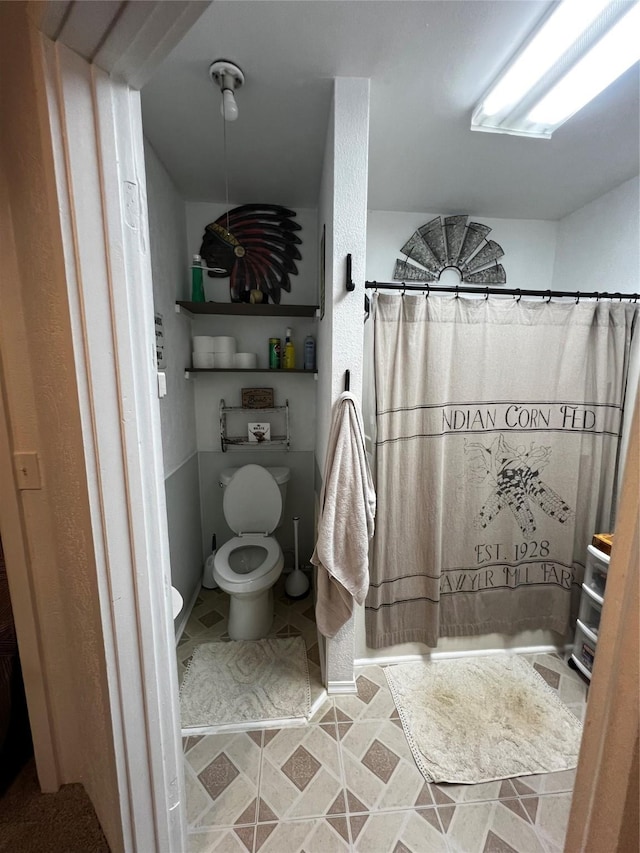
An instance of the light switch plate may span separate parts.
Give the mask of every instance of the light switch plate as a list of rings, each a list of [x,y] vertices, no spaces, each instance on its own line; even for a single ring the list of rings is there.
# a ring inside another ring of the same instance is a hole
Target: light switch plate
[[[39,468],[38,456],[36,452],[14,453],[14,463],[17,485],[19,490],[36,490],[41,489],[41,480]]]

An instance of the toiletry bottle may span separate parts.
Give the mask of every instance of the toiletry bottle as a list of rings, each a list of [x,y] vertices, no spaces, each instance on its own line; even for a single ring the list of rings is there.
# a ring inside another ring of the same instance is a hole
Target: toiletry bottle
[[[192,289],[191,302],[205,302],[205,297],[203,281],[202,257],[198,254],[193,255],[192,268]]]
[[[305,338],[304,347],[304,370],[316,370],[315,345],[315,341],[313,336],[309,335]]]
[[[283,358],[283,369],[295,369],[295,350],[294,345],[291,339],[291,328],[286,328],[286,339]]]

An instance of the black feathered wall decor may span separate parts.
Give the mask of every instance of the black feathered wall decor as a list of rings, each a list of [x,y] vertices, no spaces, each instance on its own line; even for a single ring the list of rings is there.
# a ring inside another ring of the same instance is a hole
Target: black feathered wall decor
[[[207,265],[210,277],[230,277],[230,293],[232,302],[266,302],[270,299],[275,303],[280,303],[281,290],[291,291],[290,276],[299,273],[295,261],[302,259],[298,247],[302,241],[296,233],[302,228],[294,219],[296,212],[280,206],[265,204],[250,204],[234,208],[206,226],[200,252]]]

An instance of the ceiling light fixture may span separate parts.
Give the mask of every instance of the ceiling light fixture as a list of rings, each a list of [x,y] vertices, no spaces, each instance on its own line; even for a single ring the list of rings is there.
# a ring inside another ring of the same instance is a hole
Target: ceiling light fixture
[[[552,11],[513,62],[501,76],[473,113],[471,130],[548,138],[564,122],[598,94],[640,58],[640,41],[637,37],[640,19],[640,3],[629,0],[563,0]]]
[[[235,97],[235,90],[241,86],[244,82],[244,75],[242,71],[236,64],[226,60],[216,60],[210,65],[209,72],[212,79],[219,87],[222,93],[221,112],[226,121],[235,121],[238,116],[238,109]]]

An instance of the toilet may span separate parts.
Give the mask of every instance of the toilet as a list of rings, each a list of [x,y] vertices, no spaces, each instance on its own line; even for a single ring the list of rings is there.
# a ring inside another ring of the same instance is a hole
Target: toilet
[[[252,463],[239,468],[225,469],[221,474],[220,483],[224,490],[223,509],[227,524],[237,535],[220,547],[214,556],[213,577],[219,587],[230,595],[228,633],[231,640],[254,640],[264,638],[271,628],[274,613],[272,588],[281,574],[284,563],[283,553],[277,540],[271,535],[281,524],[284,512],[284,504],[290,472],[286,467],[266,468]]]

